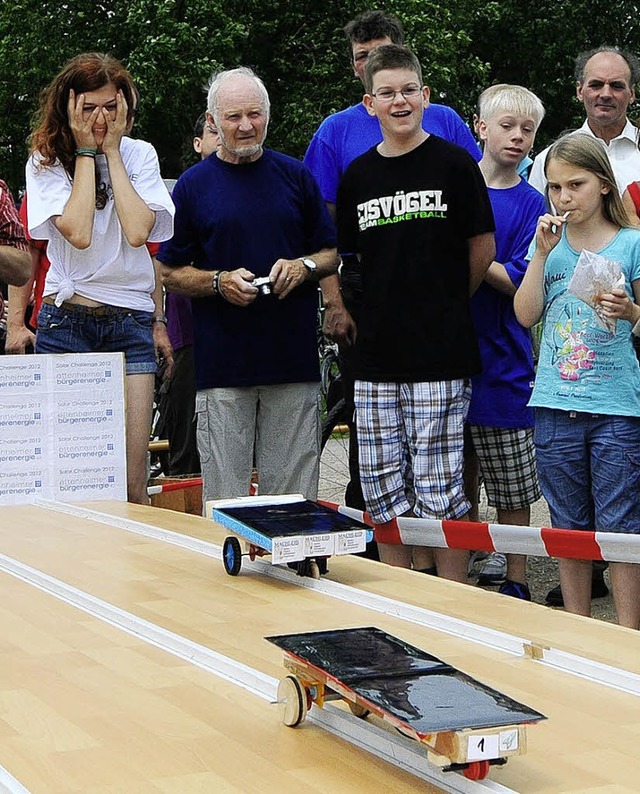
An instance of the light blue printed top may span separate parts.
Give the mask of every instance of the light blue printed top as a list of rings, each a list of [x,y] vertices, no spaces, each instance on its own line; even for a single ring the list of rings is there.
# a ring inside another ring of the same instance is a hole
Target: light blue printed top
[[[618,319],[615,335],[598,324],[594,310],[567,290],[580,254],[568,244],[565,227],[560,241],[550,254],[545,265],[543,330],[536,378],[530,406],[608,415],[640,417],[640,369],[632,346],[630,322]],[[597,253],[620,263],[628,294],[633,298],[631,282],[640,278],[640,230],[622,229],[610,243]],[[533,240],[528,259],[532,257],[536,244]]]

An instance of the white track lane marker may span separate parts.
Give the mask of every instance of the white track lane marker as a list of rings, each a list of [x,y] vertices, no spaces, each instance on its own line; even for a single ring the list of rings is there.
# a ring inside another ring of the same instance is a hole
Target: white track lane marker
[[[332,597],[472,642],[517,656],[524,656],[565,673],[640,697],[640,675],[564,651],[551,648],[542,648],[523,638],[429,610],[328,580],[314,580],[307,577],[299,577],[291,570],[258,558],[252,562],[245,556],[242,566],[258,574],[316,591]],[[216,559],[221,559],[222,551],[220,546],[151,525],[66,503],[38,499],[35,504],[43,508],[84,518],[168,543]]]
[[[153,623],[143,619],[5,555],[0,554],[0,570],[64,602],[133,636],[246,690],[272,703],[276,700],[278,680]],[[513,790],[489,780],[473,782],[456,773],[445,773],[427,761],[426,752],[416,743],[406,742],[378,727],[327,704],[324,709],[314,708],[308,715],[309,721],[385,761],[453,794],[472,794],[484,791],[500,794],[514,794]],[[8,794],[30,794],[25,788],[8,788]]]
[[[3,767],[0,765],[0,794],[30,794],[29,790],[26,788]]]

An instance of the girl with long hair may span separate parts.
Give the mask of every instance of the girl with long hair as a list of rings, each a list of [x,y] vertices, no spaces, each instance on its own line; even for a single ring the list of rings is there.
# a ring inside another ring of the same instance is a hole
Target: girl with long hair
[[[550,148],[545,165],[549,198],[557,214],[548,213],[539,218],[531,259],[522,283],[515,296],[516,318],[527,328],[544,319],[538,367],[531,403],[536,409],[535,441],[540,483],[550,509],[552,525],[558,528],[640,534],[640,369],[632,346],[632,333],[640,330],[640,231],[630,228],[606,152],[597,140],[583,133],[565,135]],[[581,253],[586,250],[618,263],[624,286],[606,288],[593,307],[567,290]],[[609,568],[619,624],[640,629],[640,564],[611,562]],[[592,566],[589,560],[566,559],[559,560],[561,588],[566,609],[577,614],[590,615]]]
[[[109,55],[86,53],[71,59],[44,91],[31,140],[31,154],[26,168],[28,227],[33,238],[47,240],[51,265],[45,281],[43,304],[38,317],[36,353],[123,352],[125,356],[127,421],[127,488],[129,501],[146,503],[146,462],[152,411],[156,353],[171,359],[162,306],[162,285],[156,277],[147,243],[158,243],[172,236],[174,207],[161,178],[157,156],[151,144],[128,137],[139,97],[132,79],[121,63]]]

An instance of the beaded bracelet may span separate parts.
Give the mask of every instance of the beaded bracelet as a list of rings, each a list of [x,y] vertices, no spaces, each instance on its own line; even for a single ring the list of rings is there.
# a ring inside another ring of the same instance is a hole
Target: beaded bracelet
[[[87,156],[91,157],[95,159],[97,153],[97,149],[89,148],[78,148],[75,152],[75,156]]]
[[[223,294],[220,290],[220,281],[221,275],[227,273],[227,271],[219,270],[214,275],[212,281],[212,290],[214,295],[220,296],[224,298]]]

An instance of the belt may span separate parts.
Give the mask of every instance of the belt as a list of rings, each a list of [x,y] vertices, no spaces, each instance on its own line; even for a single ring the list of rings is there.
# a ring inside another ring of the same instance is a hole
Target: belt
[[[96,316],[121,316],[130,314],[132,310],[124,307],[117,307],[105,305],[95,306],[89,306],[81,304],[64,301],[59,308],[69,312],[83,315]],[[48,296],[42,299],[42,304],[55,305],[55,298],[52,296]]]

